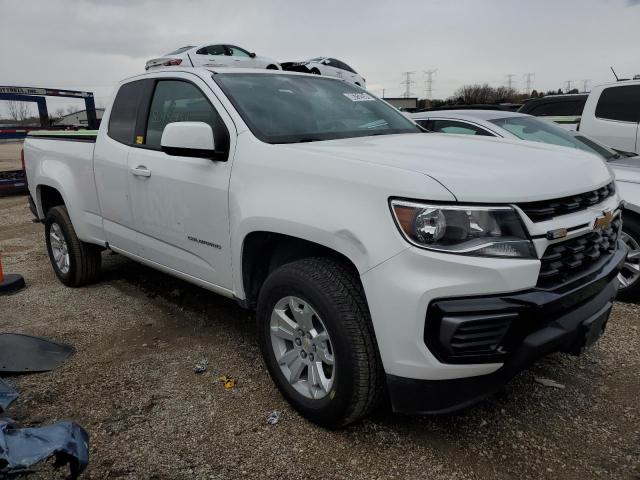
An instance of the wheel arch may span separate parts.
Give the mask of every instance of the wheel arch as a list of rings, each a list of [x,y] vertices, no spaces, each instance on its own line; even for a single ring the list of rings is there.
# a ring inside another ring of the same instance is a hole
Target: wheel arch
[[[248,233],[244,238],[242,243],[240,275],[241,279],[237,286],[242,288],[243,298],[238,297],[241,304],[247,308],[255,308],[261,288],[269,274],[277,268],[285,264],[305,258],[316,257],[326,257],[335,259],[352,271],[359,281],[359,272],[357,266],[346,254],[328,246],[298,237],[282,233],[261,230]]]
[[[53,207],[61,205],[67,205],[61,189],[57,186],[42,183],[37,185],[36,190],[36,197],[35,201],[39,219],[43,220],[49,210]]]

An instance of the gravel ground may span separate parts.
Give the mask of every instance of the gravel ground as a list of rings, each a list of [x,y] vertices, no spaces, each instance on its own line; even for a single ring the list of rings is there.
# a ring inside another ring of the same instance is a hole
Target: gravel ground
[[[636,305],[620,303],[615,306],[605,337],[580,358],[558,355],[549,357],[515,379],[498,396],[458,414],[428,418],[404,417],[385,411],[341,432],[325,431],[305,421],[284,402],[267,375],[256,346],[253,318],[233,302],[114,255],[104,254],[104,273],[101,282],[83,289],[67,289],[56,280],[45,253],[42,225],[32,223],[25,197],[0,198],[0,246],[6,271],[23,273],[29,288],[10,297],[0,297],[0,331],[30,333],[75,345],[76,354],[54,372],[11,378],[22,394],[7,413],[16,420],[31,425],[71,418],[84,426],[91,435],[91,464],[84,478],[99,479],[345,478],[356,479],[617,478],[640,478],[640,311]],[[237,388],[228,392],[217,378],[226,373],[238,379]],[[210,370],[200,376],[193,372],[194,364],[207,357]],[[551,378],[565,387],[556,389],[536,383],[535,377]],[[278,425],[268,425],[264,418],[275,409],[282,414]],[[60,474],[46,468],[34,478],[60,478]]]
[[[8,141],[0,140],[0,172],[8,170],[15,170],[21,168],[20,153],[22,146],[22,141]]]

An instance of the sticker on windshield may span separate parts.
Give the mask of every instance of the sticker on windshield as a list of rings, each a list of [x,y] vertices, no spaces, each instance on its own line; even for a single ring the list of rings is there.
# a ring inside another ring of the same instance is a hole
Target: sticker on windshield
[[[371,101],[375,101],[375,98],[374,98],[369,95],[365,93],[344,93],[343,95],[350,99],[350,100],[354,102]]]

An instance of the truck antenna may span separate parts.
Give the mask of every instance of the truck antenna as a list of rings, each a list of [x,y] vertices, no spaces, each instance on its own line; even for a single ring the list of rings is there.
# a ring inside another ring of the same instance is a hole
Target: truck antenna
[[[617,75],[613,67],[611,65],[610,68],[613,74],[616,79],[616,81],[620,81],[620,80]]]

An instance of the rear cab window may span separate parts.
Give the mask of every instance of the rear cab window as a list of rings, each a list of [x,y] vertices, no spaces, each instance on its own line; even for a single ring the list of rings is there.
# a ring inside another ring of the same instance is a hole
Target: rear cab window
[[[130,145],[134,143],[135,131],[140,101],[148,85],[148,80],[139,80],[123,84],[120,88],[114,101],[109,120],[108,130],[107,135],[116,141]]]
[[[596,118],[619,121],[636,123],[640,122],[640,85],[625,85],[605,88],[602,92],[598,100],[595,113]]]

